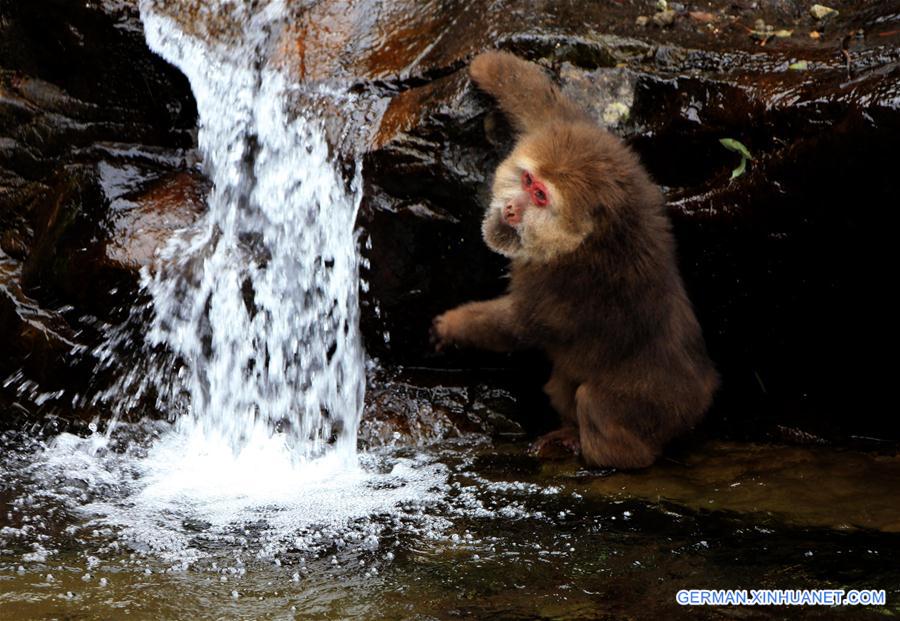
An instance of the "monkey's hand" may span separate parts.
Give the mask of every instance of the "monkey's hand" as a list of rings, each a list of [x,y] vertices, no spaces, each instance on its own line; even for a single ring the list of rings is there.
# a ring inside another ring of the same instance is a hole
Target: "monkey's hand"
[[[497,51],[488,51],[481,53],[474,58],[469,67],[469,74],[471,79],[478,87],[487,92],[492,92],[502,79],[504,63],[508,62],[508,58],[514,58],[510,54]]]
[[[437,352],[442,352],[455,345],[459,344],[461,316],[460,309],[453,309],[435,317],[432,322],[430,334],[430,339]]]
[[[508,295],[493,300],[467,303],[446,312],[435,318],[432,324],[432,339],[437,351],[443,351],[452,346],[475,347],[488,350],[502,352],[520,348],[522,344],[516,332],[516,319],[513,313],[512,300]]]
[[[519,90],[523,79],[548,85],[551,83],[538,66],[523,60],[508,52],[496,51],[487,51],[481,53],[474,58],[469,67],[469,75],[479,88],[497,97],[511,89]]]
[[[515,127],[522,131],[530,131],[554,119],[585,119],[584,114],[561,94],[559,90],[539,66],[519,58],[507,52],[495,51],[486,51],[473,58],[469,68],[470,77],[480,89],[493,96]]]

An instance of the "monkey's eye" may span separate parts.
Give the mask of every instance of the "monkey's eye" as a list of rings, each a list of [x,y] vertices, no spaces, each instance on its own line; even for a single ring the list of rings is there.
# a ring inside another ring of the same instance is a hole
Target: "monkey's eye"
[[[533,176],[527,171],[522,172],[522,183],[525,188],[530,188],[533,183]]]
[[[529,192],[531,196],[532,203],[536,206],[540,207],[544,207],[548,204],[549,200],[548,194],[545,185],[540,181],[532,179],[532,183]]]

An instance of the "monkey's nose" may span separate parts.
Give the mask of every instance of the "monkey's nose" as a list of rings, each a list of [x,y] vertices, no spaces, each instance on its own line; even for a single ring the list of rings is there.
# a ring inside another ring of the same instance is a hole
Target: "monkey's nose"
[[[503,216],[507,223],[511,225],[515,225],[521,222],[522,218],[521,210],[512,204],[507,204],[503,210]]]

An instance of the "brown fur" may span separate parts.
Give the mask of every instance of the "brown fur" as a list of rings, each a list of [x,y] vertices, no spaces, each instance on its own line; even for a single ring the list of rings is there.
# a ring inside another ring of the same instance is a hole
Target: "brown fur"
[[[495,97],[521,135],[511,155],[497,168],[493,199],[482,227],[487,245],[512,258],[509,292],[496,300],[466,304],[435,318],[434,328],[440,347],[451,343],[502,351],[525,347],[543,348],[553,363],[553,373],[545,389],[565,428],[577,429],[582,455],[590,465],[630,468],[650,466],[670,439],[696,425],[708,407],[718,381],[676,265],[674,241],[661,192],[650,179],[634,153],[618,139],[596,125],[566,99],[537,66],[505,53],[489,52],[476,57],[469,72],[478,86]],[[502,204],[517,192],[521,171],[527,169],[546,182],[552,199],[548,208],[534,208],[518,228],[507,225],[501,215]]]

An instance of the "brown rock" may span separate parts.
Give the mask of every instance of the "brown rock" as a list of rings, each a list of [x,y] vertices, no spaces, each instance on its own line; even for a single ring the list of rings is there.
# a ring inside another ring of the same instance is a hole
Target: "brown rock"
[[[171,238],[175,231],[190,227],[206,208],[205,200],[209,189],[208,182],[196,172],[174,172],[157,180],[144,192],[131,199],[132,207],[124,210],[117,215],[110,241],[106,249],[107,260],[127,268],[138,269],[152,264],[157,251]]]
[[[709,12],[699,11],[690,11],[688,14],[692,20],[702,23],[711,23],[717,20],[717,16],[714,14]]]
[[[667,9],[656,13],[651,18],[651,22],[655,25],[661,28],[669,27],[674,23],[677,16],[677,12],[671,9]]]

